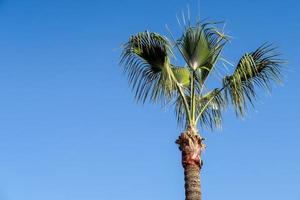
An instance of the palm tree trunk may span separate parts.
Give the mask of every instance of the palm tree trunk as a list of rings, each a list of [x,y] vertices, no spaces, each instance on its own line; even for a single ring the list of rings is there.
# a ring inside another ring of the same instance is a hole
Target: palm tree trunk
[[[201,138],[194,129],[188,127],[187,131],[182,133],[176,141],[176,142],[179,146],[179,148],[182,153],[182,165],[184,169],[185,192],[185,199],[188,200],[201,200],[200,176],[200,172],[202,165],[201,156],[201,152],[204,150],[205,146],[203,142],[204,139]]]
[[[186,200],[201,200],[200,175],[200,169],[198,166],[190,165],[186,165],[188,166],[184,167],[184,174],[185,188],[185,192]]]

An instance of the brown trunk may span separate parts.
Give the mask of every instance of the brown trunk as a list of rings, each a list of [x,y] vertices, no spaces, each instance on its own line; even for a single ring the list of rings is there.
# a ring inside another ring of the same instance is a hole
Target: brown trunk
[[[201,200],[200,175],[200,168],[197,166],[191,165],[187,165],[184,169],[185,190],[185,192],[186,200]]]
[[[196,130],[190,127],[189,127],[186,132],[183,132],[179,137],[176,142],[179,146],[179,148],[182,153],[182,164],[184,169],[185,191],[185,199],[188,200],[201,200],[200,179],[200,170],[202,166],[201,156],[201,152],[204,150],[205,146],[203,142],[204,139],[203,139],[198,135]]]

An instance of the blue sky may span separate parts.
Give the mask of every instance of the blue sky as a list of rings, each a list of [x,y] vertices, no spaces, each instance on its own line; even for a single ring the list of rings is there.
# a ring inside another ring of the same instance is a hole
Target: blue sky
[[[149,30],[168,35],[165,24],[169,25],[176,36],[181,34],[175,17],[190,4],[192,17],[197,15],[197,1],[161,0],[144,1],[138,0],[93,1],[65,0],[41,1],[15,1],[1,0],[0,6],[0,200],[141,200],[180,200],[184,198],[182,166],[180,164],[180,154],[174,142],[182,130],[177,127],[172,108],[162,108],[150,104],[142,105],[136,103],[119,66],[120,46],[130,35],[140,31]],[[233,36],[232,42],[225,48],[224,56],[234,64],[244,52],[251,51],[265,41],[274,42],[289,62],[284,85],[275,87],[271,96],[261,94],[255,110],[251,110],[244,120],[237,119],[230,108],[224,115],[223,130],[213,133],[202,130],[208,147],[204,155],[204,165],[202,176],[203,199],[257,200],[276,199],[300,200],[300,154],[299,116],[300,108],[298,104],[300,100],[299,89],[300,16],[299,12],[300,4],[296,0],[274,1],[245,0],[233,1],[218,1],[200,0],[200,17],[216,20],[225,20],[227,33]]]

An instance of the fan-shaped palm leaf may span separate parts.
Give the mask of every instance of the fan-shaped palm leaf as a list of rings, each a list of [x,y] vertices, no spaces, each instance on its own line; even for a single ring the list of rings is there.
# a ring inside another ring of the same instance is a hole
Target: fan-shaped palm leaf
[[[196,96],[196,113],[195,113],[197,117],[196,124],[199,120],[202,126],[211,128],[212,129],[216,127],[221,127],[221,122],[222,116],[221,114],[224,109],[226,105],[226,101],[220,89],[215,89],[202,96]],[[186,114],[184,109],[184,105],[182,100],[179,96],[175,103],[175,113],[177,117],[178,124],[187,126],[188,121],[187,120]],[[186,95],[187,100],[189,103],[191,99],[189,95]]]
[[[201,125],[207,127],[208,127],[212,129],[216,128],[220,128],[222,123],[222,112],[225,108],[227,104],[221,89],[215,89],[209,92],[204,96],[198,100],[197,105],[198,109],[197,110],[197,123],[199,119]]]
[[[169,41],[164,37],[156,33],[152,33],[145,31],[131,37],[128,42],[124,45],[124,49],[121,58],[121,62],[124,67],[124,71],[127,73],[129,81],[132,87],[135,92],[135,96],[137,100],[141,100],[143,103],[149,97],[150,100],[155,101],[160,98],[165,100],[170,98],[172,91],[171,93],[173,87],[172,80],[170,76],[171,70],[170,60],[171,50]]]
[[[179,67],[172,67],[172,70],[178,83],[181,85],[179,86],[188,87],[190,84],[190,72],[187,68]]]
[[[256,96],[254,85],[259,86],[266,90],[270,90],[271,83],[272,81],[279,82],[281,81],[281,65],[283,62],[274,51],[276,49],[269,45],[264,44],[256,50],[250,54],[246,54],[240,59],[234,72],[231,76],[224,77],[223,81],[223,85],[226,92],[226,96],[229,95],[238,115],[243,116],[246,108],[246,99],[253,105],[253,101]]]
[[[202,79],[204,80],[207,76],[210,70],[214,65],[225,43],[226,39],[225,35],[221,35],[213,25],[212,23],[200,23],[193,27],[188,27],[183,35],[181,39],[179,39],[177,45],[188,66],[195,70],[200,68],[201,71],[203,71]]]

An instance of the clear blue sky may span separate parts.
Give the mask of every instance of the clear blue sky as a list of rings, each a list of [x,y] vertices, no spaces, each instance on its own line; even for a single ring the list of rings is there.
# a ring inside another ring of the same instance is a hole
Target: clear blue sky
[[[139,0],[115,1],[106,0],[96,1],[62,0],[42,1],[38,0],[16,1],[1,0],[0,6],[0,200],[175,200],[182,200],[184,197],[182,168],[180,164],[180,154],[174,142],[182,129],[177,127],[172,108],[162,109],[158,106],[136,104],[118,64],[120,52],[119,47],[130,35],[147,29],[166,34],[165,24],[169,25],[175,34],[180,34],[176,16],[190,4],[192,16],[197,16],[197,1],[161,0],[143,1]],[[214,133],[204,132],[208,148],[204,155],[204,168],[202,172],[203,199],[214,200],[224,199],[237,200],[283,200],[300,200],[300,178],[299,89],[300,16],[299,12],[300,4],[297,0],[273,1],[250,0],[220,1],[201,0],[201,17],[216,20],[225,20],[227,33],[234,37],[231,43],[226,47],[225,57],[235,63],[243,52],[250,51],[266,41],[273,42],[278,45],[289,63],[284,87],[275,87],[271,96],[261,94],[255,111],[250,111],[247,117],[243,120],[236,119],[232,111],[226,112],[222,131]]]

